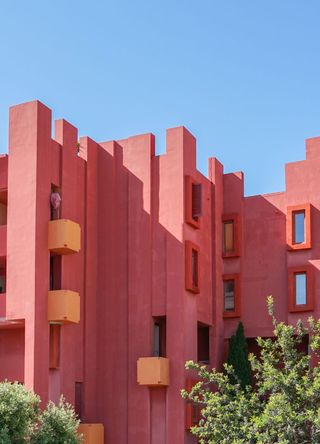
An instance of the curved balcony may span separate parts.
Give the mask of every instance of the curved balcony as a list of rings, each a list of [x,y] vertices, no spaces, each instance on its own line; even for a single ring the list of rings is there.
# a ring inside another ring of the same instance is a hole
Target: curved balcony
[[[48,296],[48,322],[53,323],[64,324],[79,323],[80,319],[80,298],[79,293],[69,290],[55,290],[53,291],[49,291]]]
[[[66,219],[58,219],[56,220],[49,221],[48,236],[48,249],[53,253],[63,255],[77,253],[80,251],[81,245],[81,229],[79,224],[70,220]]]

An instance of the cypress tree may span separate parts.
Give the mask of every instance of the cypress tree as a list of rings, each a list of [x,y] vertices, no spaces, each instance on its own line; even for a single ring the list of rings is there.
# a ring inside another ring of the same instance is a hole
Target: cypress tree
[[[233,367],[236,377],[234,383],[240,382],[242,388],[244,388],[248,385],[251,385],[251,373],[250,364],[248,360],[248,347],[244,333],[244,327],[241,321],[238,325],[236,332],[230,339],[228,359],[227,358],[227,363]]]

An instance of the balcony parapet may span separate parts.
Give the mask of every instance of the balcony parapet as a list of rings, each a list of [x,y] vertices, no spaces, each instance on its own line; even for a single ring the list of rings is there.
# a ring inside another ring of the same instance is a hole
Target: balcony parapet
[[[69,290],[55,290],[53,291],[49,291],[48,296],[48,320],[50,323],[65,324],[80,323],[80,296],[77,292]]]
[[[169,359],[162,357],[140,357],[137,362],[137,381],[139,385],[154,387],[163,387],[169,385]]]
[[[79,224],[70,220],[66,219],[57,219],[55,220],[49,221],[48,234],[48,249],[53,253],[64,255],[68,254],[79,253],[81,246],[81,229]]]

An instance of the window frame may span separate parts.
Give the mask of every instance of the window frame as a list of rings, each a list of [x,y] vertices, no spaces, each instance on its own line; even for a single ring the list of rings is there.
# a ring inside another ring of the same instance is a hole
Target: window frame
[[[196,294],[200,292],[200,248],[195,244],[188,240],[185,243],[185,289]],[[194,285],[193,279],[192,256],[192,252],[193,250],[197,252],[197,285]]]
[[[200,405],[195,403],[191,400],[187,400],[186,403],[186,417],[185,415],[186,421],[186,430],[189,430],[196,425],[197,425],[202,417],[201,412],[202,409]],[[190,392],[195,385],[199,382],[200,382],[200,379],[190,378],[189,377],[186,381],[186,388],[187,392]],[[198,418],[195,422],[194,420],[195,416]]]
[[[241,309],[241,304],[240,283],[240,275],[238,274],[225,274],[222,278],[223,286],[222,284],[223,306],[223,317],[226,318],[233,318],[240,317]],[[225,301],[224,282],[229,281],[230,281],[233,280],[234,282],[234,310],[232,311],[225,311]]]
[[[185,200],[184,198],[185,204],[185,222],[190,225],[194,228],[199,229],[201,224],[201,217],[203,216],[200,216],[196,219],[194,219],[193,214],[193,195],[192,197],[193,191],[193,185],[198,185],[198,184],[202,185],[201,182],[197,181],[190,176],[191,175],[186,175],[185,178]],[[201,205],[202,207],[202,202]]]
[[[240,255],[240,219],[239,214],[235,213],[230,213],[232,214],[226,214],[222,216],[222,257],[224,258],[235,257],[239,257]],[[232,220],[233,226],[233,250],[229,252],[225,251],[224,225],[224,223],[231,222]]]
[[[288,269],[288,311],[292,313],[297,312],[314,311],[314,292],[313,271],[311,265],[306,266],[294,267]],[[298,274],[303,274],[306,273],[306,304],[296,304],[296,283],[295,276]]]
[[[299,205],[291,206],[287,207],[287,240],[288,250],[303,250],[312,248],[311,229],[311,203],[305,203]],[[305,214],[305,241],[301,243],[294,243],[295,238],[295,234],[294,232],[295,228],[295,224],[294,215],[298,213],[302,213],[303,211]]]

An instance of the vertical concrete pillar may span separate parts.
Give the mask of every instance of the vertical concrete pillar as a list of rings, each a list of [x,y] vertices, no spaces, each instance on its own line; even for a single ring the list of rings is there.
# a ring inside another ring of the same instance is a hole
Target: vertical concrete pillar
[[[47,303],[49,280],[49,257],[47,240],[48,232],[50,185],[49,165],[51,137],[51,111],[37,100],[11,108],[10,116],[8,190],[8,238],[7,242],[9,254],[7,261],[7,318],[12,319],[25,319],[25,357],[24,380],[26,386],[35,390],[41,397],[43,402],[47,402],[48,394],[49,334],[49,327],[47,317]]]

